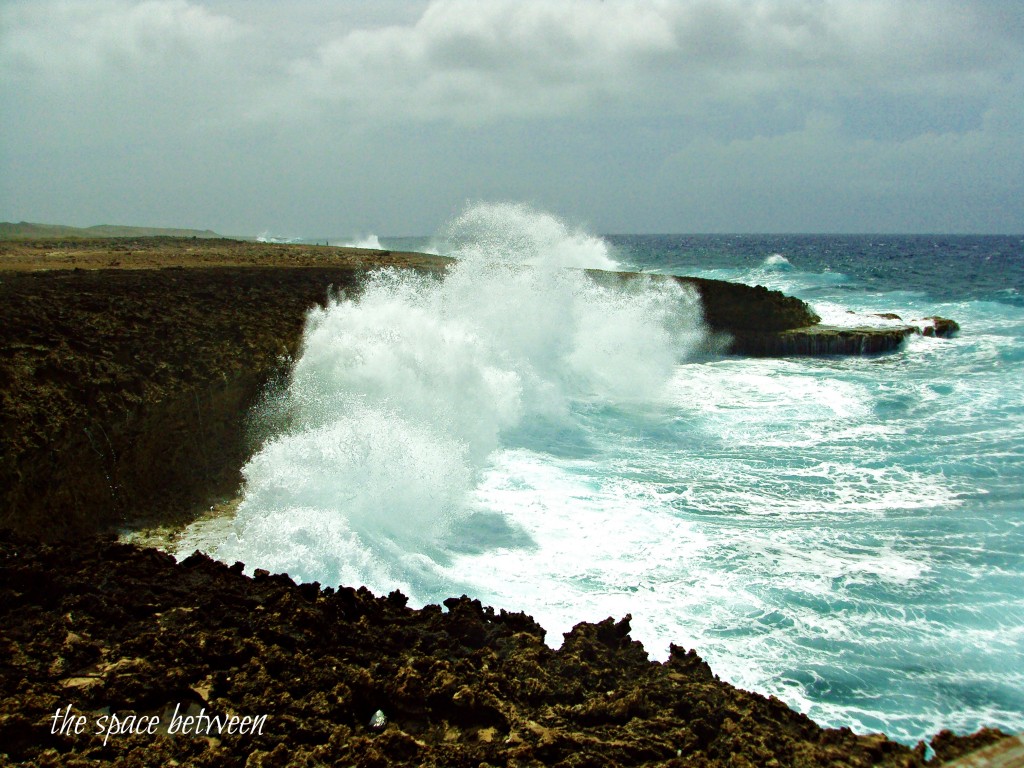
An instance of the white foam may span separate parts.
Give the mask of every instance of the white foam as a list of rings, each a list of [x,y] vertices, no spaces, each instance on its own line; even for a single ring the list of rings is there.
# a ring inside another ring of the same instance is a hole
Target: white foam
[[[521,203],[505,202],[476,204],[470,207],[446,227],[442,236],[447,253],[465,262],[478,261],[487,263],[528,264],[550,271],[567,268],[618,269],[619,265],[612,259],[609,246],[603,239],[588,234],[581,229],[572,227],[556,217]]]
[[[614,267],[601,240],[522,206],[503,204],[473,208],[446,229],[441,250],[461,259],[442,284],[395,272],[374,276],[362,296],[313,313],[287,396],[276,405],[291,425],[246,466],[247,494],[230,533],[218,540],[217,556],[328,583],[366,584],[379,593],[401,588],[419,604],[466,592],[490,604],[535,615],[555,646],[575,622],[633,614],[633,633],[656,659],[667,656],[669,642],[696,648],[724,680],[783,699],[825,724],[885,733],[910,743],[943,727],[1024,726],[998,690],[1024,682],[1012,667],[1021,647],[1019,471],[1023,417],[1019,318],[972,305],[928,308],[967,321],[958,340],[913,339],[900,354],[876,358],[762,360],[730,358],[677,366],[703,334],[693,296],[637,282],[625,292],[597,288],[565,265]],[[862,313],[845,321],[861,325],[876,311],[925,314],[883,295],[826,290],[834,275],[808,275],[771,257],[758,269],[770,285],[819,286],[822,305],[838,309],[850,298]]]
[[[256,237],[256,242],[264,243],[283,244],[288,244],[301,242],[302,238],[296,237],[287,238],[270,235],[268,231],[265,231]]]
[[[360,583],[383,592],[398,584],[418,602],[441,599],[445,542],[472,510],[466,500],[507,432],[535,420],[556,424],[566,420],[573,403],[582,398],[608,402],[646,400],[657,395],[686,353],[703,343],[700,306],[693,292],[672,282],[633,281],[621,290],[596,285],[574,266],[614,267],[601,240],[572,229],[551,216],[517,205],[484,205],[471,208],[445,230],[458,261],[440,281],[394,270],[373,274],[358,299],[340,299],[309,314],[303,344],[286,393],[274,409],[285,414],[292,429],[268,442],[244,467],[245,491],[232,534],[215,551],[216,556],[327,583]]]
[[[358,237],[343,244],[343,247],[347,247],[378,250],[384,250],[377,235],[371,233],[364,237]]]

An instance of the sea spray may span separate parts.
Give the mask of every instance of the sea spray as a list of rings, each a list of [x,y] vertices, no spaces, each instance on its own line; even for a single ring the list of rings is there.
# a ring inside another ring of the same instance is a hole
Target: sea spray
[[[844,237],[625,236],[607,239],[631,268],[763,284],[803,298],[847,322],[886,322],[877,313],[955,317],[964,327],[958,339],[911,338],[900,352],[873,358],[703,359],[700,365],[678,365],[667,387],[660,384],[665,345],[635,358],[645,339],[676,338],[684,351],[697,331],[684,296],[679,313],[662,310],[681,301],[638,283],[629,293],[597,291],[560,273],[569,253],[590,253],[576,264],[600,264],[609,254],[605,241],[580,232],[520,206],[473,208],[439,235],[443,253],[461,252],[467,269],[454,269],[443,286],[380,274],[348,312],[369,312],[357,337],[399,333],[372,314],[388,301],[421,324],[441,319],[453,346],[510,378],[485,381],[493,392],[511,392],[506,408],[479,415],[491,428],[482,429],[455,407],[450,431],[410,413],[409,405],[334,387],[322,360],[306,381],[270,400],[281,416],[247,471],[246,514],[234,522],[233,558],[219,529],[188,530],[179,551],[222,546],[222,557],[324,583],[369,584],[377,591],[413,584],[415,603],[466,593],[494,607],[527,611],[544,626],[553,645],[576,622],[632,613],[632,633],[654,658],[666,659],[669,642],[696,649],[723,680],[781,699],[825,725],[881,732],[910,745],[947,727],[964,733],[985,725],[1024,731],[1024,523],[1024,370],[1024,268],[1020,238]],[[560,228],[572,243],[564,251],[539,244]],[[436,419],[450,401],[440,392],[426,398]],[[339,301],[321,331],[345,318]],[[418,496],[403,509],[395,499],[401,491]],[[517,265],[547,250],[530,271]],[[602,368],[607,353],[623,355]]]
[[[446,252],[464,262],[511,265],[527,264],[549,272],[566,268],[613,270],[620,267],[611,257],[607,242],[567,223],[549,213],[538,211],[524,204],[507,202],[472,205],[442,230],[440,240]]]
[[[243,469],[245,488],[232,531],[215,551],[217,557],[329,584],[364,584],[381,593],[399,587],[419,603],[445,598],[451,590],[472,588],[449,570],[451,541],[458,541],[474,511],[466,504],[495,454],[523,433],[556,435],[571,430],[581,403],[643,403],[667,384],[680,360],[704,342],[699,303],[693,292],[671,281],[635,280],[618,287],[598,286],[579,267],[616,268],[603,241],[520,204],[474,205],[446,228],[441,237],[456,260],[442,281],[406,271],[385,270],[371,275],[358,298],[341,298],[310,312],[302,349],[277,409],[286,413],[287,429],[267,441]]]
[[[371,233],[365,237],[361,236],[345,241],[341,247],[347,247],[365,249],[380,250],[384,249],[377,235]]]

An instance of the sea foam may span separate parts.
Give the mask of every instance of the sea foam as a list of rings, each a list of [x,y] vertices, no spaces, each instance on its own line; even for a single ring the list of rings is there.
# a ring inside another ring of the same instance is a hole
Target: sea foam
[[[700,304],[692,291],[671,281],[636,280],[621,288],[598,287],[579,268],[616,268],[603,241],[518,203],[474,205],[445,228],[441,238],[456,261],[442,280],[405,271],[385,270],[371,275],[358,297],[342,297],[310,312],[301,351],[286,388],[272,405],[282,427],[246,464],[244,494],[231,532],[214,553],[217,557],[328,584],[364,584],[382,593],[399,587],[419,603],[445,598],[457,579],[445,574],[450,542],[471,513],[466,501],[508,434],[537,423],[571,426],[573,408],[581,401],[643,401],[656,395],[670,380],[678,362],[704,342]]]
[[[245,469],[246,489],[238,516],[223,529],[186,533],[182,554],[205,542],[221,557],[327,584],[368,585],[378,593],[401,587],[419,604],[465,593],[497,608],[527,611],[544,626],[553,645],[577,622],[632,614],[632,634],[654,658],[665,659],[670,643],[696,649],[719,676],[741,687],[776,696],[825,725],[882,732],[909,745],[946,727],[966,732],[985,725],[1024,730],[1022,482],[1024,315],[1004,285],[1019,284],[1018,245],[994,272],[959,277],[976,246],[994,258],[1005,242],[962,237],[938,249],[915,238],[899,238],[900,256],[863,238],[609,237],[636,268],[763,284],[809,300],[820,314],[862,319],[894,311],[904,317],[949,316],[963,323],[957,339],[912,337],[898,353],[871,358],[711,359],[676,365],[701,338],[698,307],[690,294],[637,280],[622,292],[600,289],[568,266],[616,267],[605,241],[523,205],[476,205],[437,235],[440,251],[460,257],[443,282],[404,273],[377,273],[362,292],[310,313],[304,348],[282,393],[266,400],[266,442]]]

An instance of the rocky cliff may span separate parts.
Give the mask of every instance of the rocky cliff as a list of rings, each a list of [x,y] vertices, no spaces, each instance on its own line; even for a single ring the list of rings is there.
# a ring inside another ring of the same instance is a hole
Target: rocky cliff
[[[357,292],[366,270],[390,265],[441,275],[449,261],[419,254],[208,239],[154,237],[133,239],[0,242],[0,524],[47,538],[75,536],[116,526],[141,516],[183,522],[220,497],[233,495],[240,481],[239,469],[250,451],[244,416],[266,383],[284,372],[299,348],[306,309],[326,302],[331,291]],[[699,292],[709,327],[730,344],[733,353],[759,355],[875,353],[895,348],[913,328],[833,329],[822,327],[804,302],[775,291],[714,280],[645,276],[649,279],[677,279]],[[610,283],[638,279],[633,273],[590,272],[594,279]],[[954,326],[933,323],[929,328],[946,331]]]
[[[776,701],[722,683],[694,652],[676,648],[666,664],[653,663],[629,634],[629,617],[576,626],[557,652],[544,643],[544,631],[528,616],[494,611],[464,597],[412,611],[400,593],[378,598],[363,589],[326,589],[258,571],[255,578],[197,555],[178,565],[169,556],[93,536],[139,516],[184,522],[218,496],[236,493],[240,467],[249,452],[244,416],[266,382],[285,371],[300,342],[305,310],[338,290],[357,291],[365,270],[390,265],[441,275],[446,261],[421,255],[205,240],[157,239],[6,243],[0,245],[0,523],[0,534],[0,762],[39,766],[68,765],[431,765],[924,766],[924,746],[912,750],[881,737],[824,729]],[[813,318],[802,302],[759,288],[689,280],[701,294],[710,326],[743,344],[806,330]],[[940,759],[995,741],[1002,734],[986,731],[965,739],[943,732],[932,743]],[[259,732],[209,730],[231,717],[264,720]],[[176,708],[191,721],[191,733],[169,732]],[[138,733],[141,718],[162,723],[163,730]],[[86,723],[76,734],[67,723]]]

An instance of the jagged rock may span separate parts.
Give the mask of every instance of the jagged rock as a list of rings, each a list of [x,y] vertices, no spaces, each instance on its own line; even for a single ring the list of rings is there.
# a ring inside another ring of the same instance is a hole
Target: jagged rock
[[[954,336],[959,332],[960,328],[959,324],[955,321],[950,319],[937,316],[924,318],[925,323],[920,330],[924,336],[950,338]]]
[[[238,570],[197,554],[180,563],[162,553],[91,537],[47,547],[0,531],[0,763],[30,766],[112,764],[124,765],[265,766],[340,764],[395,766],[507,765],[844,766],[924,766],[924,746],[913,750],[879,735],[857,736],[848,729],[825,730],[776,699],[745,692],[717,679],[697,653],[673,647],[667,663],[651,662],[641,644],[631,639],[629,617],[577,624],[557,651],[543,644],[544,631],[527,616],[496,611],[464,596],[415,611],[394,596],[376,597],[364,589],[307,590],[277,575],[248,578]],[[249,732],[134,733],[111,736],[105,746],[95,727],[101,715],[158,717],[166,727],[176,711],[191,716],[249,718]],[[935,747],[944,757],[995,742],[1005,734],[985,730],[969,738],[940,734]],[[55,712],[66,708],[89,721],[82,733],[52,732]],[[100,653],[67,657],[66,669],[54,673],[53,662],[84,642],[95,644]],[[110,620],[109,606],[119,607],[121,619]]]

